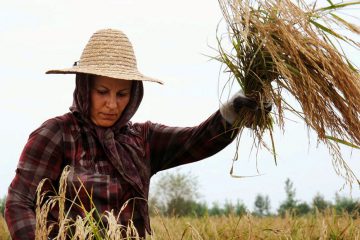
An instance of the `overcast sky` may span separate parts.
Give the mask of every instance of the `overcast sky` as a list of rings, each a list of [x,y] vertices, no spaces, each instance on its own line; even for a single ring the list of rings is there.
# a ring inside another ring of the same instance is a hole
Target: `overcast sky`
[[[0,95],[0,109],[1,113],[0,136],[1,163],[0,178],[0,196],[4,196],[14,175],[19,156],[29,134],[47,119],[67,112],[72,102],[72,94],[74,87],[74,75],[44,75],[45,71],[49,69],[70,67],[79,58],[84,47],[93,32],[103,28],[116,28],[124,31],[133,43],[140,71],[146,75],[160,79],[166,83],[162,86],[154,83],[145,83],[145,96],[143,102],[133,120],[141,122],[148,120],[174,126],[190,126],[197,125],[219,108],[219,64],[209,60],[208,54],[214,57],[215,53],[210,47],[216,47],[216,28],[222,17],[216,0],[184,0],[180,1],[158,0],[134,0],[76,1],[64,0],[60,1],[42,0],[24,1],[16,0],[0,1],[0,76],[1,80]],[[249,132],[244,132],[241,139],[239,157],[234,170],[236,175],[256,175],[258,169],[262,176],[248,178],[232,178],[229,173],[235,150],[234,144],[209,159],[180,168],[179,170],[197,176],[200,184],[201,200],[209,203],[242,200],[252,210],[255,196],[259,193],[269,195],[274,211],[278,206],[280,201],[285,200],[284,183],[287,178],[291,179],[296,187],[297,199],[310,202],[313,196],[319,191],[327,200],[334,200],[334,196],[344,184],[344,180],[335,173],[327,147],[317,143],[316,136],[313,132],[308,133],[305,125],[298,119],[288,116],[292,120],[286,121],[284,134],[276,128],[275,141],[278,154],[278,166],[275,166],[273,158],[265,149],[260,149],[257,157],[250,151],[252,142]],[[360,151],[343,147],[344,157],[360,178]],[[352,197],[360,198],[359,186],[352,188]],[[345,186],[344,190],[340,191],[341,195],[349,196],[349,187]],[[227,77],[220,73],[220,86]],[[356,64],[360,64],[359,57],[354,54],[353,58]]]

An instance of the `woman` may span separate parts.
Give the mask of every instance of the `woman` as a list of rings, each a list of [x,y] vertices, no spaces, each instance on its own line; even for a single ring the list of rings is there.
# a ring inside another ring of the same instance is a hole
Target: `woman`
[[[50,179],[42,190],[51,189],[50,183],[55,186],[59,183],[59,178],[64,167],[70,165],[70,173],[67,179],[68,185],[67,192],[69,199],[74,199],[82,183],[84,187],[79,193],[79,199],[84,205],[85,209],[89,211],[92,206],[85,191],[91,192],[93,203],[99,213],[112,210],[117,214],[125,202],[129,202],[126,208],[121,212],[120,222],[126,226],[132,220],[140,236],[145,237],[146,231],[151,234],[147,202],[151,176],[159,171],[200,160],[213,155],[232,142],[235,136],[230,129],[238,111],[241,107],[257,108],[255,104],[242,95],[238,95],[198,126],[189,128],[170,127],[149,122],[132,124],[130,120],[140,105],[143,95],[143,81],[162,82],[155,79],[144,76],[137,69],[134,53],[128,38],[120,31],[111,29],[97,31],[90,39],[84,50],[80,59],[72,68],[47,71],[51,73],[76,74],[76,85],[73,104],[69,112],[62,116],[50,119],[31,134],[19,160],[15,176],[9,188],[5,212],[5,217],[13,239],[35,239],[35,212],[36,190],[40,181],[45,178]],[[69,217],[84,216],[83,209],[72,206]],[[49,221],[57,219],[57,209],[53,208],[49,215]]]

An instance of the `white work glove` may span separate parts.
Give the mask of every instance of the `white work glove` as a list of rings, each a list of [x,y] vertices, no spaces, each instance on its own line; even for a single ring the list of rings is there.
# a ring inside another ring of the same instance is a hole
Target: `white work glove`
[[[259,103],[249,98],[244,95],[242,90],[241,90],[235,94],[224,104],[222,104],[220,108],[220,112],[223,117],[228,123],[232,124],[236,121],[239,116],[238,114],[240,110],[240,109],[245,108],[255,113],[261,110],[261,108]],[[272,107],[272,103],[270,102],[265,102],[267,103],[263,103],[265,113],[269,113],[271,111]]]

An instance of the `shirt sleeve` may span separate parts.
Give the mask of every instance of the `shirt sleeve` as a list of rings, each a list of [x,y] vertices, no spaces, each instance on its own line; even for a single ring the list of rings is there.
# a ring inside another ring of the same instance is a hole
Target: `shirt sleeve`
[[[5,217],[11,236],[13,240],[22,239],[35,239],[35,235],[36,219],[35,215],[36,193],[37,186],[42,179],[48,178],[53,182],[60,176],[62,161],[62,132],[60,127],[55,119],[50,119],[39,128],[30,134],[28,141],[23,150],[16,170],[16,174],[8,189],[5,211]]]
[[[236,131],[234,131],[232,126],[224,120],[219,111],[217,111],[205,121],[196,127],[187,127],[183,128],[179,127],[170,127],[159,124],[150,123],[148,133],[149,146],[152,174],[154,174],[159,171],[200,160],[213,155],[221,150],[231,143],[236,136]]]

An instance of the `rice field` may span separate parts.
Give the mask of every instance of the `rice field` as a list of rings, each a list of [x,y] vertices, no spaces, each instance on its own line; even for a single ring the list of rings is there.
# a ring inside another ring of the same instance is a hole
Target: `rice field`
[[[151,218],[151,225],[153,232],[152,236],[148,236],[148,239],[154,239],[158,240],[167,239],[173,240],[178,239],[215,239],[295,239],[360,239],[360,213],[357,208],[350,214],[344,210],[340,211],[334,205],[319,211],[317,207],[306,215],[297,215],[286,212],[282,215],[257,216],[248,212],[242,215],[231,214],[227,214],[213,216],[206,213],[200,217],[185,217],[165,216],[155,210]],[[94,214],[95,208],[88,212],[83,208],[86,217],[73,219],[68,217],[64,208],[66,199],[64,193],[66,188],[65,181],[68,171],[65,169],[61,178],[58,195],[48,197],[45,202],[43,197],[46,193],[41,193],[42,183],[38,188],[38,198],[36,210],[36,239],[47,239],[52,228],[59,229],[56,240],[67,239],[81,240],[96,239],[118,240],[125,239],[139,239],[136,230],[133,225],[131,220],[128,226],[121,225],[113,214],[109,212],[102,216],[99,222]],[[57,222],[52,222],[51,224],[47,221],[49,210],[54,204],[59,206],[59,218]],[[4,219],[0,213],[0,240],[10,239]],[[107,220],[107,225],[101,224],[104,216]]]
[[[295,217],[288,215],[284,217],[273,216],[265,217],[256,217],[252,215],[237,216],[233,215],[225,216],[207,216],[199,218],[189,217],[166,217],[158,216],[152,217],[152,227],[154,234],[147,239],[155,239],[159,240],[166,239],[253,239],[352,239],[360,239],[360,218],[356,218],[347,214],[339,215],[332,211],[329,211],[322,214],[316,214],[300,217]],[[3,217],[0,214],[0,240],[10,239]]]
[[[354,219],[348,215],[344,215],[338,216],[331,212],[317,215],[311,215],[303,217],[295,217],[287,216],[283,218],[279,217],[265,217],[261,218],[250,215],[240,217],[236,216],[232,216],[193,218],[166,218],[156,217],[152,219],[152,226],[154,233],[154,239],[248,239],[360,239],[360,219]]]

